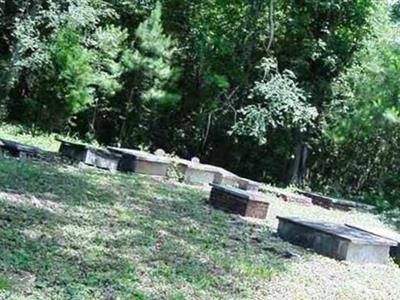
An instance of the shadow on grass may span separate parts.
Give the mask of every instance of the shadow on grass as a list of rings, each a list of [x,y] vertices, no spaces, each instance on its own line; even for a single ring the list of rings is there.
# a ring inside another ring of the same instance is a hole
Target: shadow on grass
[[[90,299],[113,299],[119,295],[136,299],[148,299],[135,288],[139,280],[135,267],[128,258],[117,255],[96,241],[99,228],[105,224],[97,223],[96,217],[88,215],[90,210],[85,211],[85,206],[94,207],[112,203],[115,195],[92,182],[90,176],[76,175],[51,165],[12,160],[0,160],[0,177],[0,281],[4,282],[0,288],[0,294],[25,298],[29,296],[69,299],[79,298]],[[58,211],[46,204],[50,203],[62,208]]]
[[[12,292],[23,297],[32,294],[44,297],[112,299],[116,297],[131,299],[150,299],[136,290],[143,278],[146,283],[145,292],[155,298],[182,299],[207,295],[213,297],[250,297],[254,288],[262,288],[268,280],[284,270],[291,261],[283,258],[281,254],[289,246],[273,236],[268,227],[247,223],[239,218],[211,208],[206,204],[206,193],[197,190],[179,187],[146,177],[117,174],[95,171],[81,171],[75,168],[64,168],[53,165],[24,161],[6,160],[0,162],[0,219],[0,271],[12,280]],[[10,193],[22,197],[14,202],[7,198]],[[55,207],[48,207],[49,203],[59,205]]]

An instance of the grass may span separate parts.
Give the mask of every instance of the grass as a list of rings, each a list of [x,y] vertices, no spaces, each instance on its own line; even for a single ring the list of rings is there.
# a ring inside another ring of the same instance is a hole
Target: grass
[[[55,134],[50,134],[41,132],[37,132],[33,129],[31,129],[18,125],[0,124],[0,138],[17,141],[18,142],[27,144],[35,146],[43,149],[49,151],[58,151],[59,146],[60,144],[55,139],[57,135]]]
[[[286,203],[270,197],[271,209],[268,220],[257,222],[248,220],[213,209],[207,204],[208,191],[168,181],[137,175],[113,174],[97,170],[33,161],[0,158],[0,299],[224,299],[400,299],[400,288],[396,279],[400,277],[400,269],[392,262],[387,266],[353,264],[332,260],[284,242],[275,236],[276,216],[295,216],[388,228],[380,216],[363,213],[348,213]],[[45,140],[35,143],[36,137],[26,137],[32,143],[46,145]],[[293,258],[286,258],[285,253],[295,254]],[[48,150],[54,146],[48,141]]]
[[[176,299],[237,297],[250,297],[252,285],[246,287],[245,281],[253,282],[269,280],[284,268],[284,260],[276,255],[261,250],[265,242],[252,243],[251,239],[273,236],[268,227],[249,224],[222,212],[210,209],[206,204],[206,195],[203,191],[139,176],[117,175],[91,170],[81,170],[70,167],[58,167],[37,162],[4,160],[0,164],[0,184],[3,191],[0,195],[0,269],[4,278],[10,281],[11,286],[10,299],[103,299],[105,295],[121,299]]]

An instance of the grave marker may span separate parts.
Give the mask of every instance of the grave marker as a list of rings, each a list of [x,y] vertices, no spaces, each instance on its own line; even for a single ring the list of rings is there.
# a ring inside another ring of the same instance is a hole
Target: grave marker
[[[290,218],[278,217],[279,220],[278,233],[280,237],[292,243],[306,248],[310,248],[314,250],[318,253],[335,259],[361,263],[374,263],[385,264],[388,260],[390,247],[394,246],[397,244],[392,240],[377,236],[364,231],[359,230],[342,225],[332,223],[312,221],[298,218]]]
[[[118,167],[119,161],[121,156],[107,151],[94,148],[83,144],[57,139],[61,143],[59,151],[62,155],[71,159],[79,162],[83,162],[84,164],[112,171],[116,171]]]
[[[338,199],[330,197],[315,193],[309,192],[300,191],[301,194],[312,199],[312,203],[319,206],[323,207],[327,209],[336,209],[344,211],[359,210],[372,211],[376,208],[373,206],[357,202],[342,199]]]
[[[265,219],[268,213],[269,203],[263,194],[247,192],[236,188],[219,185],[215,184],[211,184],[212,188],[210,195],[210,204],[215,207],[229,212],[239,214],[246,217]]]
[[[109,150],[116,153],[119,153],[122,157],[118,166],[118,170],[125,172],[134,172],[147,175],[158,176],[163,176],[163,177],[167,175],[168,168],[171,162],[171,158],[158,156],[138,150],[120,148],[108,147]]]

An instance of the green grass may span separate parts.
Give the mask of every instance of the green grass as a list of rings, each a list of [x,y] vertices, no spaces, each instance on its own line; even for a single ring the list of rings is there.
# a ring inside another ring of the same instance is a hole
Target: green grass
[[[261,250],[265,243],[252,243],[251,238],[265,239],[272,235],[268,227],[249,224],[245,222],[236,223],[236,217],[209,208],[203,191],[180,186],[141,176],[117,175],[96,171],[83,171],[70,167],[60,167],[27,161],[1,160],[0,165],[0,184],[3,191],[0,195],[0,269],[3,275],[12,285],[12,299],[42,299],[102,299],[105,294],[122,299],[189,299],[208,295],[214,298],[231,297],[251,297],[251,288],[242,283],[251,277],[249,281],[268,280],[284,269],[284,260],[276,255]],[[27,276],[33,278],[28,282],[23,278]]]
[[[0,127],[0,138],[12,140],[23,143],[38,147],[48,151],[58,151],[59,143],[55,139],[57,135],[55,134],[49,134],[38,131],[24,127],[19,125],[1,124]]]
[[[0,159],[0,299],[249,299],[400,299],[400,289],[397,278],[400,278],[400,269],[392,262],[386,266],[348,264],[329,259],[284,242],[273,233],[277,225],[276,216],[294,216],[387,228],[381,216],[366,213],[330,211],[317,207],[307,207],[270,198],[271,210],[267,220],[257,222],[248,220],[213,209],[207,204],[208,190],[139,175],[114,174],[97,170],[25,160]],[[23,138],[17,134],[19,141],[45,146],[48,136],[38,138],[27,135]],[[282,254],[287,251],[298,254],[300,259],[285,259]],[[55,149],[51,140],[47,149]]]

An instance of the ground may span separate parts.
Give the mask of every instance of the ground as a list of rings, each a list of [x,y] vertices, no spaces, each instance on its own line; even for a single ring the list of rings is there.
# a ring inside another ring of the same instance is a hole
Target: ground
[[[381,216],[368,213],[349,213],[287,203],[271,197],[271,210],[266,222],[245,219],[213,209],[207,204],[208,190],[165,180],[132,174],[112,174],[108,172],[76,166],[58,165],[37,161],[2,158],[0,162],[0,299],[250,299],[400,299],[399,268],[393,261],[386,265],[360,265],[332,260],[282,241],[275,234],[276,216],[294,216],[387,228]],[[41,139],[41,145],[51,150],[57,149],[49,136]],[[8,138],[21,139],[19,134],[11,132]],[[36,139],[26,135],[25,143]]]

